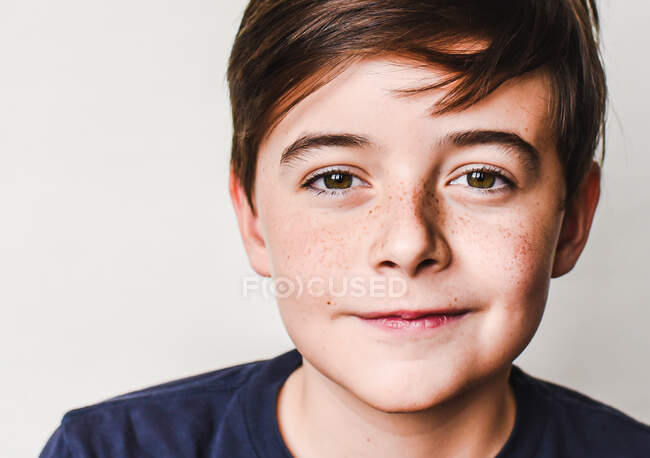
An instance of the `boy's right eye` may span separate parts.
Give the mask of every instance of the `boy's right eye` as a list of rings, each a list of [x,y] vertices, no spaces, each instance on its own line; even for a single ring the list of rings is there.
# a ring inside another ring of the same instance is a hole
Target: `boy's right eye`
[[[356,175],[345,169],[334,168],[309,176],[301,186],[310,190],[318,195],[325,194],[331,197],[340,197],[353,188],[353,184],[360,182],[364,185],[368,184]]]

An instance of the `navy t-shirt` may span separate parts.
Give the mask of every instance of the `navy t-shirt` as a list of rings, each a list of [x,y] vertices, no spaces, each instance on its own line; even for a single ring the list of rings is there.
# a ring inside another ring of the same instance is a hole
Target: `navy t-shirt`
[[[271,359],[243,364],[155,386],[113,398],[98,404],[70,411],[65,414],[60,425],[48,441],[40,456],[44,457],[184,457],[291,457],[279,431],[276,414],[277,392],[286,379],[303,362],[300,353],[294,349]],[[497,458],[526,457],[627,457],[650,457],[650,428],[615,409],[567,388],[532,377],[513,364],[510,379],[517,405],[514,429]]]

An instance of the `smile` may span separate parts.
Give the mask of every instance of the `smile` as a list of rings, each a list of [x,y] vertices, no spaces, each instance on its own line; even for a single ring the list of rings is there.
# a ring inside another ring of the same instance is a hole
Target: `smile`
[[[460,320],[469,313],[469,310],[447,310],[433,312],[399,311],[384,313],[377,313],[362,315],[357,315],[362,321],[372,326],[391,332],[398,332],[410,334],[414,332],[420,332],[441,327]]]

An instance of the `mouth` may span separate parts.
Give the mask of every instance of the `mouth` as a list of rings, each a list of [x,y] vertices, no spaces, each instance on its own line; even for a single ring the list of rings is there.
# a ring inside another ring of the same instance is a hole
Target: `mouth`
[[[398,310],[386,312],[373,312],[355,315],[362,320],[362,321],[375,327],[389,331],[399,331],[408,333],[419,332],[444,326],[460,320],[471,312],[469,309],[439,309],[437,310]]]
[[[372,312],[361,314],[357,314],[360,318],[367,319],[393,318],[397,318],[405,320],[416,320],[423,317],[430,316],[454,316],[463,314],[469,312],[469,309],[450,309],[413,310],[399,310],[383,312]]]

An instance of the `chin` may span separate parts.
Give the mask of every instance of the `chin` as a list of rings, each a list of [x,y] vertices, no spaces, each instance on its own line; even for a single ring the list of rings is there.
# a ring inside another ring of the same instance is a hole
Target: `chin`
[[[394,400],[387,401],[379,404],[368,404],[375,409],[384,413],[399,414],[407,414],[425,411],[440,404],[434,401],[426,400],[428,402],[423,402],[422,398],[417,400],[397,400],[397,402]]]
[[[448,397],[434,392],[412,391],[414,392],[391,396],[387,396],[386,392],[374,393],[359,393],[359,397],[367,404],[377,410],[387,413],[412,413],[424,411],[443,403],[448,399]]]
[[[406,373],[397,370],[393,375],[383,375],[356,381],[357,390],[351,389],[357,397],[370,406],[380,411],[388,413],[412,413],[426,410],[444,403],[462,391],[464,383],[451,377],[440,377],[440,373],[435,375],[427,373]],[[368,380],[373,380],[372,384]]]

